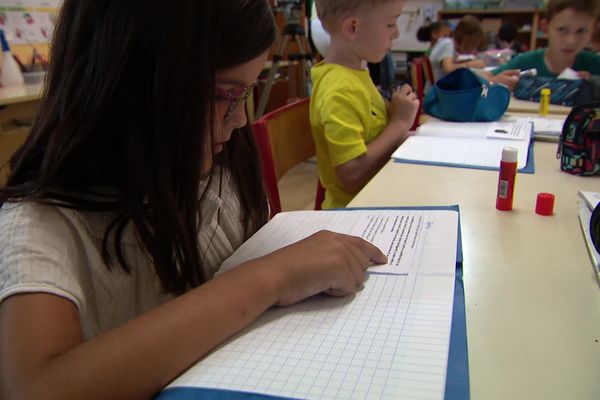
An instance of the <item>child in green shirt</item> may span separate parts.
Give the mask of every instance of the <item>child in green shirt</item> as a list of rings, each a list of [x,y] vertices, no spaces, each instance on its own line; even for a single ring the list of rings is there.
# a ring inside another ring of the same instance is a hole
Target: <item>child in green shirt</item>
[[[598,0],[549,0],[547,7],[546,19],[542,21],[542,28],[548,38],[548,47],[521,54],[504,65],[491,72],[496,75],[506,70],[515,69],[524,70],[535,68],[538,76],[549,77],[555,77],[568,67],[577,71],[581,78],[587,79],[592,75],[600,75],[600,56],[583,48],[589,43],[594,27],[594,23],[600,12],[600,5]]]

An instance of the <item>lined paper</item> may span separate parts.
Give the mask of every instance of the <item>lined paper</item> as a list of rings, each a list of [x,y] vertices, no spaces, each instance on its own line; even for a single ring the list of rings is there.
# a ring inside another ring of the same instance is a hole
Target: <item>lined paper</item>
[[[465,139],[419,136],[410,137],[393,153],[392,159],[407,160],[444,164],[476,166],[490,168],[498,168],[500,164],[503,147],[515,147],[518,151],[518,157],[517,164],[519,169],[525,167],[527,163],[529,140],[525,141],[473,139]]]
[[[462,123],[431,121],[420,127],[416,135],[409,137],[392,155],[392,159],[433,164],[467,166],[489,168],[499,168],[503,147],[516,147],[518,151],[518,169],[526,167],[532,128],[532,123],[528,121],[504,121],[493,123]],[[495,130],[505,130],[510,138],[501,139],[500,134],[494,133]]]
[[[413,228],[403,256],[408,264],[407,273],[370,273],[362,290],[353,296],[338,298],[319,295],[290,307],[272,308],[253,324],[207,356],[173,382],[167,388],[186,386],[230,390],[295,398],[350,399],[378,398],[387,399],[442,399],[444,395],[453,304],[458,222],[458,213],[454,211],[432,210],[376,210],[362,211],[295,212],[279,214],[245,244],[224,265],[225,270],[243,260],[256,257],[306,236],[324,226],[332,230],[348,233],[358,231],[374,236],[374,229],[385,236],[386,230],[393,231],[392,226],[409,233],[410,220]]]

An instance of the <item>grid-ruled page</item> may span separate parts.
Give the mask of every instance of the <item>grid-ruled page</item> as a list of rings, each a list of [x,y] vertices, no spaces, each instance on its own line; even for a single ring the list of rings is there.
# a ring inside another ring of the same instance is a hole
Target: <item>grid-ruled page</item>
[[[195,387],[255,393],[296,398],[341,399],[442,399],[444,394],[452,316],[458,223],[458,212],[445,210],[353,210],[355,211],[297,212],[281,213],[243,245],[224,265],[226,269],[252,258],[258,257],[323,229],[358,235],[378,245],[391,258],[407,264],[406,274],[370,273],[362,290],[354,295],[343,298],[333,298],[323,295],[306,300],[294,306],[270,309],[253,324],[201,360],[168,387]]]
[[[320,296],[290,307],[272,309],[247,329],[206,357],[170,385],[216,388],[297,398],[330,399],[442,399],[444,394],[453,300],[454,276],[371,274],[361,292],[348,298],[332,298]]]

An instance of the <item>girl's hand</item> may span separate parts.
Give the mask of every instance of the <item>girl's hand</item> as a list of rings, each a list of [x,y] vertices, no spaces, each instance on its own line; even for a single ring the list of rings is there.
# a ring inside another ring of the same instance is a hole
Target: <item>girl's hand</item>
[[[480,59],[475,59],[477,60],[471,60],[465,63],[465,66],[469,68],[481,69],[486,67],[486,63],[484,60]]]
[[[363,283],[365,279],[365,272],[372,263],[383,264],[387,262],[387,257],[376,247],[370,243],[358,237],[326,231],[320,231],[300,241],[255,260],[275,283],[278,288],[279,295],[276,304],[282,306],[289,305],[319,293],[325,293],[332,296],[345,296],[355,292]]]

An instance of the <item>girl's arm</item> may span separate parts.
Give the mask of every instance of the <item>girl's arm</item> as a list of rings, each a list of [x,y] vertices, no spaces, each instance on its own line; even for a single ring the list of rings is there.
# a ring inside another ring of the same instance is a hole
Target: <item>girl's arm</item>
[[[77,308],[70,301],[55,295],[39,293],[15,295],[0,303],[0,399],[65,399],[69,398],[102,399],[125,399],[150,398],[175,377],[213,348],[249,324],[271,306],[291,304],[318,293],[325,292],[334,296],[348,295],[364,282],[364,272],[371,262],[382,263],[387,259],[377,248],[360,238],[323,231],[264,257],[240,265],[197,288],[108,332],[88,341],[83,341]]]

